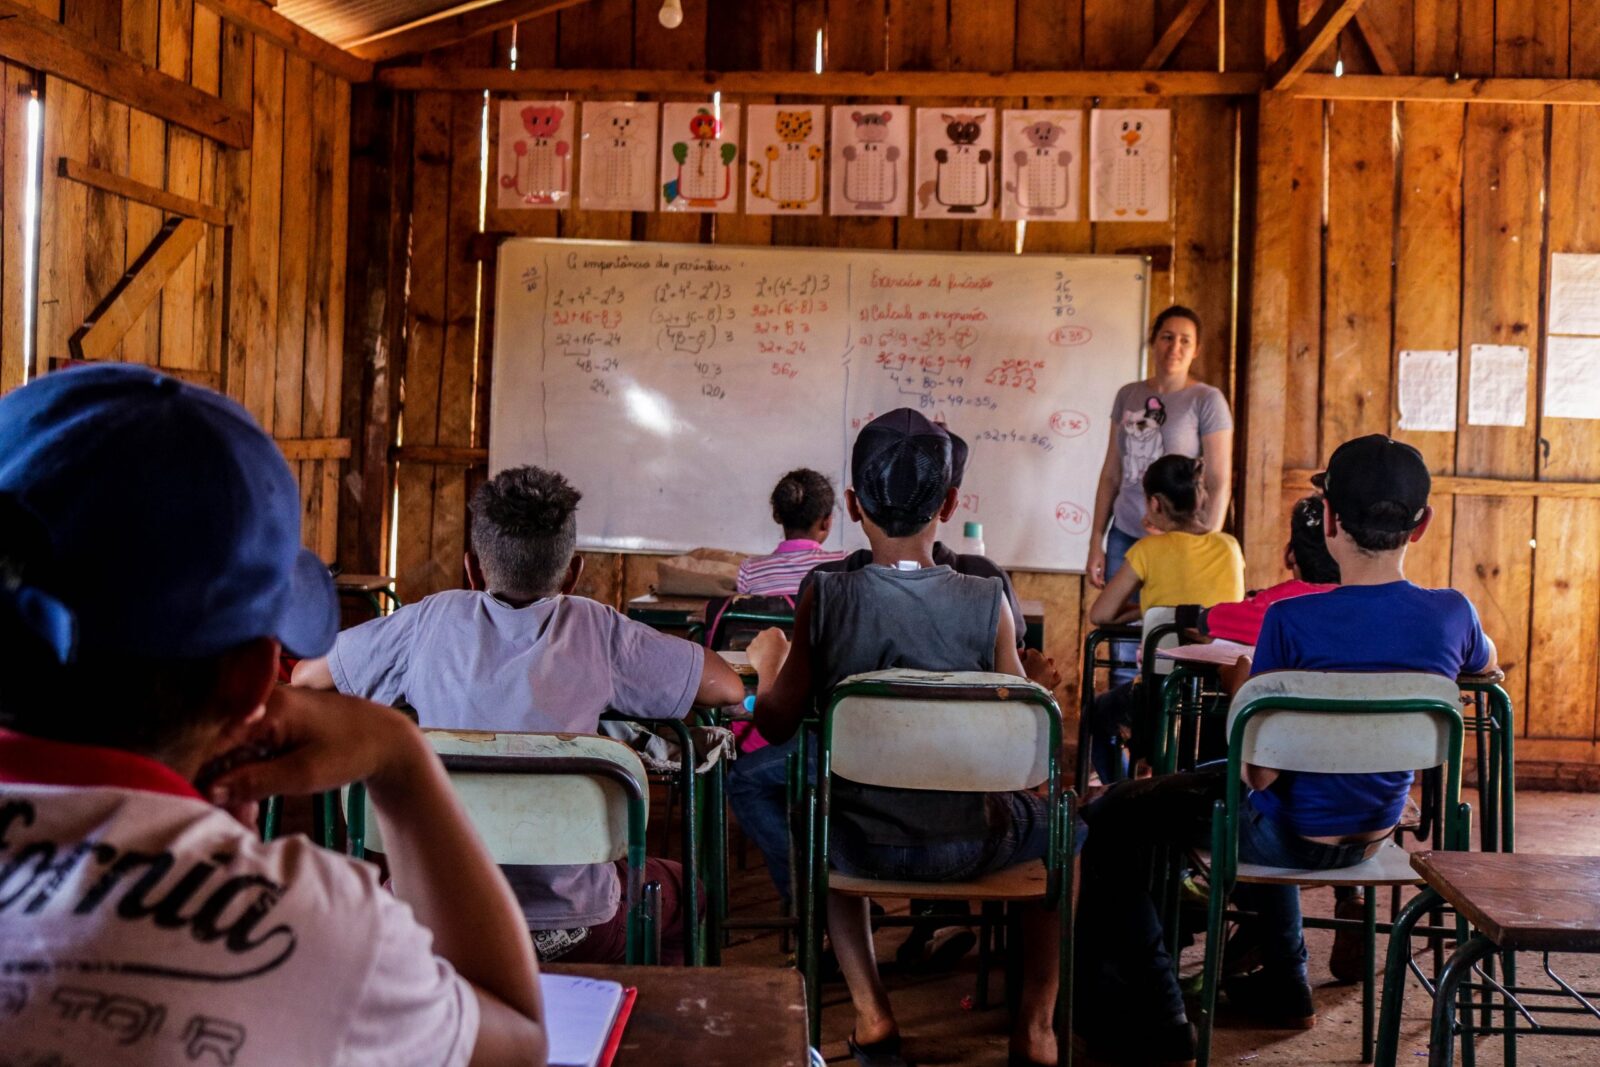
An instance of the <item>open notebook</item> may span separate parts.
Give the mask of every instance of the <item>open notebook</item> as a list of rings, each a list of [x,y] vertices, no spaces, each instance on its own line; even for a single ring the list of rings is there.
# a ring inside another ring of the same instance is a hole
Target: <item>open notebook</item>
[[[612,1059],[636,991],[616,982],[564,975],[541,973],[540,981],[550,1046],[548,1061],[550,1067],[602,1067]]]

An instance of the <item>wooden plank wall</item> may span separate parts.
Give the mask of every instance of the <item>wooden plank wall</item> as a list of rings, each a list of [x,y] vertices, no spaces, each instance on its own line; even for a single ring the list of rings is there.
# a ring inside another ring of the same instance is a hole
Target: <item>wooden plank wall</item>
[[[118,345],[114,358],[210,375],[282,441],[339,437],[342,391],[350,85],[302,58],[221,21],[214,11],[191,0],[40,0],[32,5],[70,28],[253,113],[253,143],[240,151],[59,79],[0,65],[0,312],[0,391],[23,381],[21,294],[26,145],[23,88],[37,82],[44,106],[34,374],[69,354],[68,339],[159,231],[166,215],[159,208],[58,175],[58,159],[67,158],[227,212],[231,226],[213,226]],[[301,485],[305,541],[332,563],[335,556],[341,449],[286,445],[292,456],[335,454],[291,462]]]

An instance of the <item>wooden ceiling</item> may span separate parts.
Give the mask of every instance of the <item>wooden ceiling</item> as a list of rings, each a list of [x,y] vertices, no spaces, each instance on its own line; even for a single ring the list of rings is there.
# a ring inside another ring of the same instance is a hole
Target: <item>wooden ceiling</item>
[[[275,0],[276,12],[317,36],[365,60],[382,61],[436,47],[585,2],[581,0]]]

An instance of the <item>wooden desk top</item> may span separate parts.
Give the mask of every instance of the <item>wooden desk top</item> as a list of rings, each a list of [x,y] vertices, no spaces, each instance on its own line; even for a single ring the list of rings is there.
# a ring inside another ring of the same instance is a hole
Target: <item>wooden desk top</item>
[[[743,651],[732,651],[722,650],[717,653],[740,677],[755,677],[757,673],[754,667],[750,664],[747,653]]]
[[[342,573],[334,577],[334,585],[341,591],[369,592],[387,590],[394,584],[394,577],[383,575],[346,574]]]
[[[1025,621],[1031,624],[1043,621],[1045,612],[1043,602],[1038,600],[1024,599],[1019,599],[1019,604],[1022,610]]]
[[[1411,863],[1426,882],[1485,935],[1503,949],[1600,952],[1600,857],[1438,851],[1413,853]]]
[[[1464,687],[1484,687],[1498,684],[1504,681],[1505,677],[1504,671],[1497,667],[1484,672],[1464,673],[1458,676],[1458,682]]]
[[[544,968],[554,974],[570,974],[620,982],[638,988],[638,995],[625,1029],[614,1067],[622,1067],[806,1067],[808,1058],[808,1019],[802,979],[796,970],[752,967],[693,968],[576,964],[553,964]]]

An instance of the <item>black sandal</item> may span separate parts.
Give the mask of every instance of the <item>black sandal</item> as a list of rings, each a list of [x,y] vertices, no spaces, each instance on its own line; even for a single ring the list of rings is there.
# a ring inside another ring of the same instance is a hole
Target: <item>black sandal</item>
[[[859,1044],[852,1033],[847,1039],[847,1047],[860,1067],[912,1067],[901,1055],[901,1038],[899,1034],[868,1044]]]

